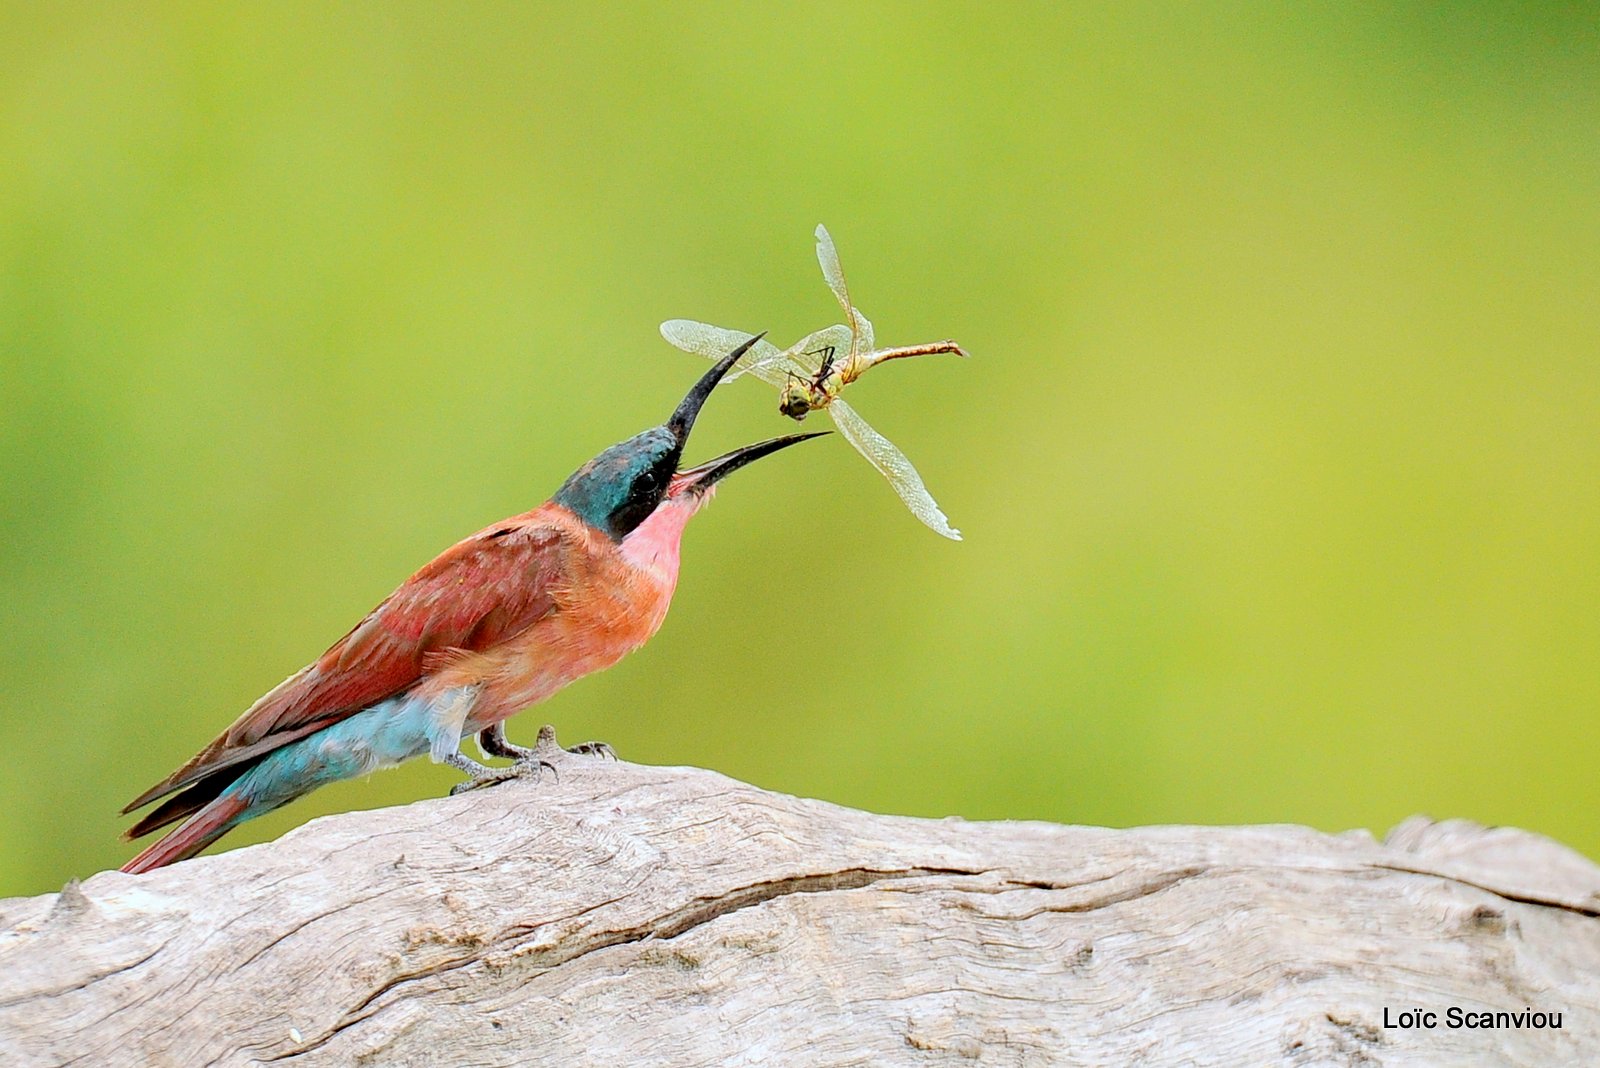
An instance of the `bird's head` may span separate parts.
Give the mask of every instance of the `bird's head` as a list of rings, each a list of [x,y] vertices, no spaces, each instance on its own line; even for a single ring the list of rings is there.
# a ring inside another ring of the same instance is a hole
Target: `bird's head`
[[[677,530],[710,496],[716,483],[745,464],[820,434],[792,434],[743,447],[691,468],[679,470],[682,454],[697,415],[719,380],[763,335],[756,335],[721,359],[692,388],[667,421],[603,451],[568,478],[551,499],[620,543],[660,510],[671,509]]]

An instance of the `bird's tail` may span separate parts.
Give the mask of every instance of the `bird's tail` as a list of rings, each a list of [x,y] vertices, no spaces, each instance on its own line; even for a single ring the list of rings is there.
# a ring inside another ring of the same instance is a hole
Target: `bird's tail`
[[[214,842],[239,822],[251,805],[247,799],[235,793],[225,793],[203,806],[176,829],[148,847],[121,867],[121,871],[127,873],[141,873],[192,857]]]

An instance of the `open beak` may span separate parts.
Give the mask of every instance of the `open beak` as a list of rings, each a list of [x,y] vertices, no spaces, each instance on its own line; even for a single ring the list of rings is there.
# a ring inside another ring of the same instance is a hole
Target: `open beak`
[[[764,331],[751,337],[720,360],[695,384],[666,423],[667,428],[675,435],[680,450],[685,445],[699,411],[725,373],[765,335]]]
[[[788,435],[745,446],[691,468],[676,472],[671,481],[668,496],[673,497],[688,493],[702,494],[723,478],[749,463],[800,442],[825,435],[829,432],[818,432]]]

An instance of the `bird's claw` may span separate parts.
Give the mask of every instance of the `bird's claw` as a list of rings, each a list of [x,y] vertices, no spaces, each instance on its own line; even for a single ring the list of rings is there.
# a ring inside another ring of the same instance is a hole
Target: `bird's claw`
[[[450,797],[474,790],[495,785],[515,779],[527,779],[536,784],[542,777],[543,769],[547,768],[559,778],[559,774],[554,764],[547,760],[534,758],[530,755],[530,759],[519,759],[508,767],[488,770],[453,786],[450,791]]]
[[[533,752],[556,757],[570,754],[619,760],[614,750],[609,744],[599,741],[590,741],[566,748],[560,747],[553,725],[544,725],[539,731]]]
[[[506,739],[502,727],[487,729],[478,736],[485,755],[510,758],[514,761],[509,767],[491,768],[473,761],[458,752],[448,756],[444,762],[468,774],[468,779],[455,785],[450,791],[451,796],[494,785],[517,778],[527,778],[536,783],[541,780],[543,769],[548,769],[559,778],[558,763],[572,754],[617,760],[614,750],[606,742],[590,741],[566,750],[559,745],[553,726],[546,725],[540,730],[534,747],[515,746]]]

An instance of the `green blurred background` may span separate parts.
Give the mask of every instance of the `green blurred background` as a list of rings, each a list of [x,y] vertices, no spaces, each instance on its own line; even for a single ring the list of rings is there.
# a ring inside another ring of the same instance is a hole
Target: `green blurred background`
[[[829,224],[858,300],[888,344],[956,336],[975,356],[895,365],[852,389],[858,408],[913,458],[966,543],[929,534],[842,440],[809,446],[739,474],[689,532],[674,614],[647,649],[512,722],[513,738],[551,720],[569,741],[601,736],[632,761],[704,765],[763,786],[887,812],[1100,823],[1289,821],[1380,831],[1415,811],[1527,826],[1600,854],[1593,726],[1600,698],[1600,41],[1588,6],[1422,5],[790,5],[603,6],[443,5],[10,5],[0,25],[0,803],[0,894],[40,893],[129,857],[116,811],[335,638],[432,554],[485,523],[532,506],[598,449],[661,420],[704,365],[659,340],[657,323],[681,315],[793,337],[838,318],[813,259],[812,227]],[[320,813],[441,795],[457,775],[423,762],[321,792],[228,838],[228,847],[265,840]],[[743,381],[718,394],[696,433],[691,459],[789,429],[765,386]]]

